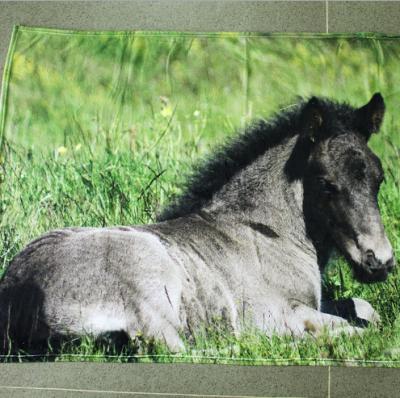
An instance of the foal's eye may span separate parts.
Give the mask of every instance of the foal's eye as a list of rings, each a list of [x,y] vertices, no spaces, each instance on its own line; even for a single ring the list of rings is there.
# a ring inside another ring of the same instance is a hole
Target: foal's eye
[[[338,188],[335,184],[324,178],[319,178],[318,180],[322,193],[328,196],[331,196],[338,193],[339,192]]]

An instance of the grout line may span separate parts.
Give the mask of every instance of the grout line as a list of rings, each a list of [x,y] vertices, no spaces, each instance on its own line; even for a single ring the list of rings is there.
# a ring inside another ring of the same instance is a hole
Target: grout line
[[[304,397],[271,397],[267,396],[233,395],[218,395],[196,394],[173,393],[161,392],[144,392],[124,391],[102,390],[78,389],[63,388],[51,387],[35,387],[13,386],[0,386],[0,390],[2,389],[17,390],[45,391],[62,392],[71,392],[104,394],[137,395],[157,396],[180,397],[192,397],[199,398],[203,397],[208,398],[306,398]]]
[[[328,394],[327,398],[330,398],[331,396],[331,366],[328,366]]]
[[[329,0],[325,0],[325,13],[326,19],[325,17],[326,28],[326,32],[328,35],[329,31]]]

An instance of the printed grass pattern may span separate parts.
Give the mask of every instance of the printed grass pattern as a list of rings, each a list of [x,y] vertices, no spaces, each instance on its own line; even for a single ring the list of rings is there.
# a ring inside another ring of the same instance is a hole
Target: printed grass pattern
[[[238,35],[128,34],[66,34],[21,28],[17,33],[11,68],[1,163],[0,232],[0,257],[2,269],[32,239],[51,229],[69,226],[99,226],[140,224],[154,221],[156,213],[177,194],[192,165],[252,120],[261,117],[268,118],[281,109],[295,103],[299,97],[322,96],[356,105],[365,104],[374,92],[381,92],[386,101],[387,111],[381,132],[371,139],[371,146],[381,159],[386,173],[386,181],[381,188],[379,202],[386,230],[398,260],[400,252],[399,228],[400,224],[400,139],[399,135],[400,77],[400,40],[394,39],[328,37],[318,38]],[[332,260],[324,278],[325,295],[334,298],[360,297],[368,300],[383,318],[380,327],[371,327],[361,336],[313,337],[297,340],[287,337],[267,337],[258,331],[250,330],[239,337],[230,336],[218,322],[197,334],[193,341],[188,342],[186,355],[170,355],[162,344],[146,340],[140,336],[121,352],[104,344],[96,344],[88,337],[77,344],[66,345],[55,360],[142,361],[232,362],[249,363],[329,363],[333,360],[358,360],[361,365],[377,362],[396,367],[400,358],[400,277],[398,269],[383,283],[368,285],[356,283],[345,260],[337,258]]]

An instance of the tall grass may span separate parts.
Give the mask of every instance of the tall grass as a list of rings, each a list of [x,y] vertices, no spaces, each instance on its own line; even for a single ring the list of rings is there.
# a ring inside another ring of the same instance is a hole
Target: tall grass
[[[18,35],[12,64],[4,148],[1,165],[0,228],[0,267],[4,270],[11,258],[28,242],[49,229],[68,226],[95,226],[140,224],[154,221],[155,215],[180,189],[181,183],[193,164],[251,120],[260,117],[268,118],[275,112],[296,102],[298,97],[323,96],[361,106],[378,90],[382,93],[388,107],[382,131],[371,139],[371,146],[382,160],[387,175],[379,199],[384,223],[398,259],[400,254],[400,173],[399,169],[400,149],[399,125],[400,49],[396,40],[326,38],[320,39],[269,37],[245,37],[235,34],[213,38],[178,35],[155,36],[135,34],[117,35],[61,35],[21,30]],[[364,285],[354,281],[348,266],[341,257],[331,262],[324,278],[324,294],[333,298],[361,297],[369,300],[382,316],[382,325],[367,331],[363,336],[311,337],[297,342],[289,338],[267,337],[256,331],[250,331],[237,338],[217,329],[204,331],[188,346],[188,357],[163,356],[168,352],[162,344],[145,341],[139,351],[133,342],[130,353],[150,354],[153,361],[227,361],[231,358],[254,358],[250,363],[263,363],[266,359],[280,362],[313,363],[309,358],[334,359],[399,360],[400,328],[399,271],[395,272],[384,284]],[[94,353],[93,360],[126,360],[118,354],[114,357],[106,356],[108,349],[98,347],[89,339],[77,346],[66,347],[59,360],[70,360]]]

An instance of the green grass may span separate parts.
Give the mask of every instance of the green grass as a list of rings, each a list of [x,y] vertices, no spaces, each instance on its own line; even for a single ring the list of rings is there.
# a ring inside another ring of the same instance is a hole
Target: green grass
[[[384,223],[398,260],[400,256],[400,170],[400,119],[397,114],[400,104],[400,49],[396,40],[352,39],[331,38],[327,39],[244,37],[234,34],[224,37],[200,38],[177,35],[168,37],[131,35],[54,35],[22,30],[18,33],[12,67],[1,169],[0,224],[0,267],[4,270],[13,256],[31,240],[50,229],[68,226],[95,226],[140,224],[154,221],[155,215],[180,189],[181,183],[193,164],[251,120],[261,116],[267,118],[274,112],[295,102],[298,96],[321,95],[360,106],[368,101],[373,92],[380,91],[386,100],[387,112],[381,133],[372,138],[371,145],[382,160],[387,178],[380,192],[380,205]],[[89,336],[76,345],[66,345],[56,360],[193,362],[232,363],[232,357],[241,363],[317,363],[328,363],[332,360],[400,360],[400,302],[399,297],[400,277],[398,269],[384,284],[364,285],[356,282],[343,258],[332,260],[324,279],[324,291],[332,298],[363,297],[381,313],[382,325],[368,329],[363,336],[311,337],[296,341],[290,338],[269,338],[254,330],[236,338],[217,326],[203,331],[189,344],[185,356],[172,356],[162,344],[138,338],[121,356],[110,347],[96,345]],[[384,365],[398,366],[396,361]]]

